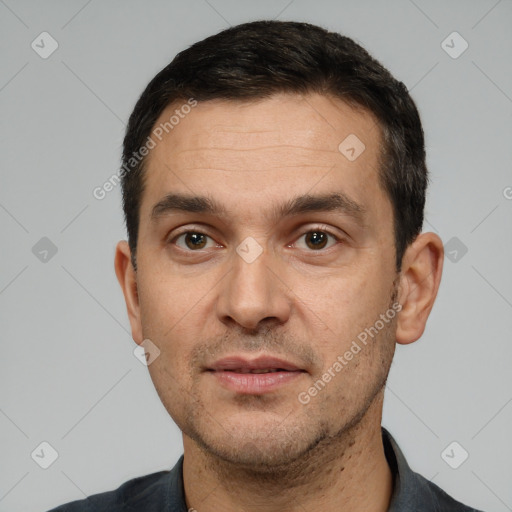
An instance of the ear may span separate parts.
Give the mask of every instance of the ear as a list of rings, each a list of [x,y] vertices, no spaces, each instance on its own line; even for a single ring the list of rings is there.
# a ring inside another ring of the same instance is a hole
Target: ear
[[[133,267],[131,260],[131,252],[127,241],[121,241],[117,244],[114,263],[116,275],[123,292],[124,296],[132,332],[132,338],[139,345],[143,340],[139,300],[137,288],[137,274]]]
[[[409,344],[420,338],[424,331],[427,319],[431,311],[437,294],[441,279],[444,257],[444,250],[442,240],[435,234],[430,232],[418,235],[414,242],[405,251],[400,274],[399,299],[402,308],[398,316],[396,336],[396,341],[401,344]]]

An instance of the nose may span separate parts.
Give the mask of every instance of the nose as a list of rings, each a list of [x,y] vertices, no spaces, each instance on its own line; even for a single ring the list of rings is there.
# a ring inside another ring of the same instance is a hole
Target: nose
[[[289,318],[291,307],[291,301],[286,292],[287,287],[279,273],[278,266],[270,261],[270,257],[264,252],[253,261],[249,262],[243,259],[239,254],[234,252],[232,258],[232,268],[221,282],[217,304],[217,313],[219,320],[228,325],[235,323],[247,330],[255,330],[268,323],[285,324]]]

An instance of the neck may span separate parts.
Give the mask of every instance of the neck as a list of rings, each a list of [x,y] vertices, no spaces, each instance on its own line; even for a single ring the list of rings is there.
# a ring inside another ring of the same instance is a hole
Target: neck
[[[387,512],[393,485],[393,478],[385,456],[381,433],[383,390],[376,398],[363,417],[337,437],[327,439],[302,457],[271,473],[259,473],[247,468],[241,468],[211,455],[184,434],[184,452],[183,475],[187,507],[202,512],[212,512],[220,510],[231,512],[242,510],[249,512],[280,512],[284,509],[290,512],[301,512],[308,510],[321,509],[325,512],[348,510],[355,512]]]

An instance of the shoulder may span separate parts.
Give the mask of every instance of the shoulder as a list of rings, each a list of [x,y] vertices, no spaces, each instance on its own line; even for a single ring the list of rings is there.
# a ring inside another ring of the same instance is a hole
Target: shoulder
[[[148,507],[163,502],[168,485],[170,471],[161,471],[155,473],[135,478],[125,482],[116,489],[110,491],[92,495],[84,499],[71,502],[61,505],[48,512],[116,512],[132,510],[144,510],[148,512],[152,512],[153,508]]]
[[[382,436],[386,458],[393,474],[393,491],[388,512],[404,512],[414,510],[420,510],[426,512],[481,512],[454,499],[438,486],[421,475],[412,470],[396,441],[386,428],[382,427]]]
[[[414,473],[414,476],[418,483],[418,488],[423,489],[424,501],[432,506],[431,510],[435,511],[468,512],[483,512],[481,511],[466,505],[456,500],[445,492],[444,490],[418,473]]]

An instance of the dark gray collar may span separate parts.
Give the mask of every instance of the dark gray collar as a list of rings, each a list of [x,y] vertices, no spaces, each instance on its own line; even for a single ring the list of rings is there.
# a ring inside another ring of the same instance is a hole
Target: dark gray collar
[[[383,442],[386,458],[393,474],[393,491],[388,512],[424,511],[435,512],[480,512],[455,500],[439,487],[411,469],[398,445],[393,437],[385,428],[381,427]]]
[[[456,501],[433,483],[411,470],[403,454],[395,440],[385,428],[381,426],[382,438],[386,457],[393,476],[393,491],[388,512],[409,512],[413,511],[432,512],[480,512]],[[170,472],[168,481],[167,494],[165,498],[166,510],[174,512],[187,512],[184,492],[182,472],[183,466],[183,454]]]

